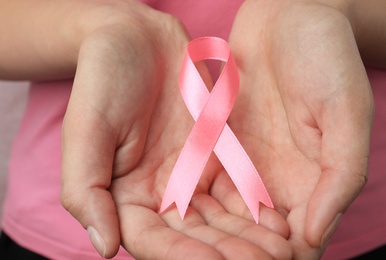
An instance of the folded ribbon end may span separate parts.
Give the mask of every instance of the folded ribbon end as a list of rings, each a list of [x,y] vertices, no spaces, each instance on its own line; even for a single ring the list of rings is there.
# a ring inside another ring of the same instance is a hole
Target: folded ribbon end
[[[257,225],[258,223],[259,225],[259,202],[257,202],[255,208],[252,210],[251,211],[253,217]]]
[[[160,206],[159,213],[165,212],[164,211],[175,201],[170,202],[168,201],[167,203],[165,199],[164,198],[161,204],[161,208]]]
[[[190,203],[185,201],[187,200],[182,199],[178,199],[181,197],[178,197],[175,199],[172,198],[172,196],[166,196],[166,193],[164,197],[165,198],[163,198],[159,212],[160,213],[164,212],[167,208],[168,209],[174,202],[176,206],[178,211],[181,218],[182,219],[184,219],[188,206],[188,203]]]
[[[177,200],[176,202],[176,206],[178,210],[180,216],[182,220],[183,220],[186,214],[187,208],[188,208],[188,204],[184,203],[181,202],[180,204]]]
[[[261,202],[266,206],[270,208],[274,209],[274,207],[273,203],[268,194],[268,193],[267,191],[267,196],[263,199],[259,201]]]

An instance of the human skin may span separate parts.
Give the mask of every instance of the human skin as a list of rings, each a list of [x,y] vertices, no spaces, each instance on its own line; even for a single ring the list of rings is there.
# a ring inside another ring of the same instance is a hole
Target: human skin
[[[240,70],[241,90],[229,123],[256,165],[271,195],[276,208],[287,221],[287,224],[277,212],[263,207],[260,225],[254,225],[237,192],[229,192],[232,184],[216,158],[212,158],[193,198],[186,219],[182,222],[174,208],[161,216],[157,213],[169,175],[193,123],[179,95],[176,83],[185,47],[190,38],[176,19],[131,1],[89,1],[3,1],[1,17],[7,17],[7,28],[1,27],[1,40],[10,44],[1,44],[0,76],[4,78],[46,80],[76,77],[63,128],[63,176],[62,203],[90,233],[93,242],[101,256],[113,257],[120,243],[137,258],[179,259],[186,257],[218,259],[242,257],[239,252],[249,252],[243,257],[276,258],[319,258],[333,230],[326,227],[345,210],[365,184],[367,173],[368,139],[371,126],[372,103],[371,94],[357,46],[372,46],[369,40],[374,34],[362,35],[367,24],[360,19],[360,1],[317,2],[311,1],[247,1],[239,12],[230,37],[230,43]],[[379,64],[378,56],[368,54],[370,64]],[[202,67],[203,76],[210,86],[210,81]],[[362,55],[369,53],[366,48],[360,48]],[[39,17],[30,10],[39,10]],[[289,236],[290,246],[284,240]]]
[[[240,71],[241,87],[239,97],[229,120],[230,125],[254,161],[272,197],[275,207],[286,218],[290,228],[290,241],[296,259],[315,259],[320,258],[339,222],[340,217],[358,194],[366,183],[370,133],[372,124],[373,102],[371,90],[350,23],[346,16],[338,9],[310,1],[265,1],[246,1],[238,13],[229,41]],[[230,212],[242,215],[241,211],[230,208]],[[219,199],[225,197],[214,195]]]
[[[226,223],[233,222],[232,229],[224,231],[224,227],[213,227],[207,224],[194,208],[189,208],[186,218],[182,221],[174,208],[160,215],[158,211],[166,185],[174,164],[192,126],[193,122],[180,96],[177,80],[186,45],[189,39],[177,21],[138,3],[138,14],[130,15],[130,24],[102,28],[82,44],[74,85],[63,126],[63,180],[62,203],[89,231],[96,230],[99,235],[91,234],[92,241],[101,254],[108,257],[112,256],[120,243],[135,257],[141,259],[216,259],[241,257],[248,258],[291,258],[291,250],[284,237],[288,230],[283,219],[273,210],[265,209],[277,222],[272,227],[280,232],[281,236],[266,228],[254,224],[241,217],[224,212]],[[220,168],[217,161],[213,156],[195,194],[208,200],[212,197],[209,189]],[[274,246],[276,242],[282,244],[281,249]],[[148,24],[140,25],[145,20]]]
[[[8,53],[8,63],[1,63],[1,74],[15,79],[22,78],[41,80],[58,79],[75,76],[71,96],[63,123],[62,204],[89,232],[92,243],[103,257],[109,258],[115,255],[120,244],[137,259],[228,259],[233,258],[256,259],[290,259],[293,252],[287,240],[288,227],[284,219],[274,209],[262,208],[260,226],[245,218],[225,212],[223,205],[213,200],[210,189],[221,168],[216,158],[212,156],[197,188],[195,197],[205,202],[210,201],[216,209],[215,214],[204,209],[200,215],[192,206],[182,222],[176,209],[172,208],[162,214],[158,213],[163,194],[174,164],[194,122],[180,96],[177,80],[186,46],[190,39],[183,27],[174,17],[154,10],[136,1],[97,1],[93,2],[77,1],[38,1],[34,4],[28,1],[4,3],[6,10],[19,10],[7,17],[9,24],[20,24],[19,19],[34,20],[33,24],[27,23],[23,37],[11,30],[2,37],[20,49],[19,55],[24,55],[26,65],[19,61],[15,52],[3,49],[2,53]],[[214,227],[207,224],[201,214],[222,216],[223,220],[221,226]],[[20,14],[20,10],[29,10],[29,4],[48,17],[36,17],[30,13]],[[211,84],[206,69],[203,65],[200,71],[207,84]],[[42,34],[30,35],[31,30],[38,28]],[[50,34],[55,28],[54,35]]]

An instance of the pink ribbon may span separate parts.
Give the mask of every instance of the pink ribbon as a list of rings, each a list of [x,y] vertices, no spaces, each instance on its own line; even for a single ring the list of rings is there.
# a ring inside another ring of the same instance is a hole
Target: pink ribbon
[[[205,166],[213,150],[230,176],[257,223],[259,222],[259,201],[272,208],[273,204],[263,183],[256,169],[250,159],[226,122],[233,107],[239,88],[239,78],[236,65],[227,42],[221,39],[212,37],[205,37],[191,41],[188,46],[179,80],[180,90],[185,103],[191,114],[196,122],[183,148],[174,168],[164,195],[160,210],[162,212],[175,202],[180,215],[183,219],[192,196]],[[206,59],[212,59],[226,62],[221,74],[210,93],[193,63]]]

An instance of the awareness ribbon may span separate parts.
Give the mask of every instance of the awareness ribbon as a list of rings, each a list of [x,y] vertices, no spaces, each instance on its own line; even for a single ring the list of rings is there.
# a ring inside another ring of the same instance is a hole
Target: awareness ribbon
[[[256,169],[247,154],[226,122],[233,107],[239,88],[239,77],[236,65],[227,42],[219,38],[211,37],[203,37],[191,41],[188,45],[179,80],[180,90],[185,104],[196,122],[182,150],[171,175],[161,205],[160,212],[164,212],[174,201],[182,219],[183,219],[192,196],[211,153],[213,149],[217,156],[234,183],[252,214],[255,221],[259,223],[259,201],[272,208],[273,204],[263,183]],[[211,59],[226,62],[221,74],[210,93],[193,63],[207,59]]]

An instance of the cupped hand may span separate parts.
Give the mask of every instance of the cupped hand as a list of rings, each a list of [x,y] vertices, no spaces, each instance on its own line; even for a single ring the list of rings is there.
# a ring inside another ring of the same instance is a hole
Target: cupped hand
[[[298,259],[314,259],[320,257],[337,225],[341,216],[366,183],[370,133],[372,121],[373,105],[372,96],[365,70],[359,55],[351,27],[345,16],[337,9],[310,1],[273,1],[249,0],[244,3],[237,15],[230,38],[230,44],[240,71],[241,83],[239,96],[229,121],[231,127],[252,158],[266,185],[276,208],[286,218],[290,228],[289,240],[294,251],[294,257]],[[237,215],[245,215],[242,208],[230,207],[228,211]],[[218,189],[213,196],[217,196],[224,190]]]
[[[290,258],[292,254],[289,244],[284,237],[288,234],[287,224],[275,210],[262,209],[261,225],[226,211],[231,202],[220,203],[211,193],[220,183],[216,179],[228,179],[217,159],[213,156],[208,163],[184,220],[181,220],[176,209],[172,207],[160,215],[158,211],[171,172],[184,143],[194,123],[182,100],[177,83],[186,45],[189,39],[184,29],[176,19],[134,1],[129,1],[129,6],[118,6],[121,15],[116,15],[113,7],[108,10],[115,15],[107,16],[106,25],[98,28],[85,39],[80,50],[75,80],[63,126],[62,204],[88,230],[92,242],[102,256],[109,258],[115,255],[120,244],[137,259],[251,259]],[[200,70],[207,84],[212,84],[204,67]]]

